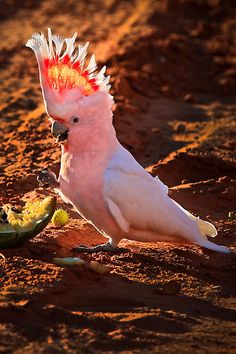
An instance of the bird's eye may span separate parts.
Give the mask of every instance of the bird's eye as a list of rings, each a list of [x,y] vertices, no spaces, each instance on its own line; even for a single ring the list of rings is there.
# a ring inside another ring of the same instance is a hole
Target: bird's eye
[[[73,117],[71,118],[73,123],[78,123],[79,122],[79,118],[77,117]]]

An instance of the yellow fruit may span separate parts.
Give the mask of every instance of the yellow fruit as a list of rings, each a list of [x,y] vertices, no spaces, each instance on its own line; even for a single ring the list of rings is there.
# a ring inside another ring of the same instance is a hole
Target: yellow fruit
[[[51,221],[52,221],[53,225],[56,226],[60,227],[65,225],[68,221],[69,220],[69,216],[67,212],[66,211],[62,209],[59,209],[55,211]]]

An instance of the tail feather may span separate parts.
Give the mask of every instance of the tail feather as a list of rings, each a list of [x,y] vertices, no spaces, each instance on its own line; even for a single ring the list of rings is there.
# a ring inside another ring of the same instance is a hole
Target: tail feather
[[[205,235],[212,237],[216,237],[217,235],[217,231],[213,224],[212,224],[209,222],[196,218],[195,218],[197,222],[201,232],[202,233]]]
[[[216,237],[217,235],[217,231],[214,225],[207,221],[205,221],[197,217],[196,217],[189,212],[176,202],[174,201],[183,212],[193,220],[196,221],[202,234],[211,237]]]
[[[200,246],[213,251],[222,253],[227,254],[231,253],[231,252],[227,247],[215,244],[207,240],[202,240],[201,243],[198,243]]]
[[[191,241],[204,248],[217,252],[228,254],[231,252],[228,248],[220,245],[214,244],[215,243],[209,241],[206,236],[209,236],[214,237],[217,235],[217,231],[215,227],[210,223],[206,221],[200,219],[191,214],[176,202],[174,203],[192,220],[197,224],[194,224],[198,227],[195,231],[195,240]]]

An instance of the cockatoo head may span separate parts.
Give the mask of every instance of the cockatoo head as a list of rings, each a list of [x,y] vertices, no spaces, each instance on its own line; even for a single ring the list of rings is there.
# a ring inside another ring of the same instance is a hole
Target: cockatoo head
[[[90,138],[92,132],[98,132],[99,128],[107,126],[112,124],[112,113],[111,108],[113,103],[113,99],[109,92],[110,87],[109,82],[110,77],[104,75],[106,69],[105,65],[97,74],[95,71],[97,67],[94,54],[85,68],[85,61],[89,42],[84,45],[80,45],[76,48],[75,43],[77,32],[70,38],[63,38],[53,35],[48,28],[48,39],[42,34],[35,34],[28,41],[26,46],[31,48],[34,52],[36,56],[39,68],[40,80],[46,110],[52,121],[52,133],[61,142],[70,141],[75,146],[76,142]]]

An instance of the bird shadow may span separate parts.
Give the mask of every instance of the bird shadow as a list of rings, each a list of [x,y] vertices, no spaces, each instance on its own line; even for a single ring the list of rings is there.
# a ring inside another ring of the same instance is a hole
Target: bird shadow
[[[112,273],[105,276],[80,268],[65,268],[61,270],[62,276],[56,281],[42,291],[34,294],[20,293],[11,295],[5,302],[8,306],[0,306],[0,313],[1,323],[13,326],[15,330],[31,340],[47,338],[53,320],[55,334],[63,324],[71,330],[88,328],[97,331],[107,333],[118,328],[124,329],[132,326],[138,331],[146,330],[163,333],[167,335],[171,333],[185,333],[191,331],[192,326],[196,325],[205,317],[228,322],[234,321],[236,317],[236,311],[224,308],[205,300],[183,295],[167,295],[158,291],[155,285],[130,280],[122,275]],[[127,318],[127,313],[133,314]],[[114,316],[108,316],[111,312]],[[100,316],[101,312],[105,316]]]

